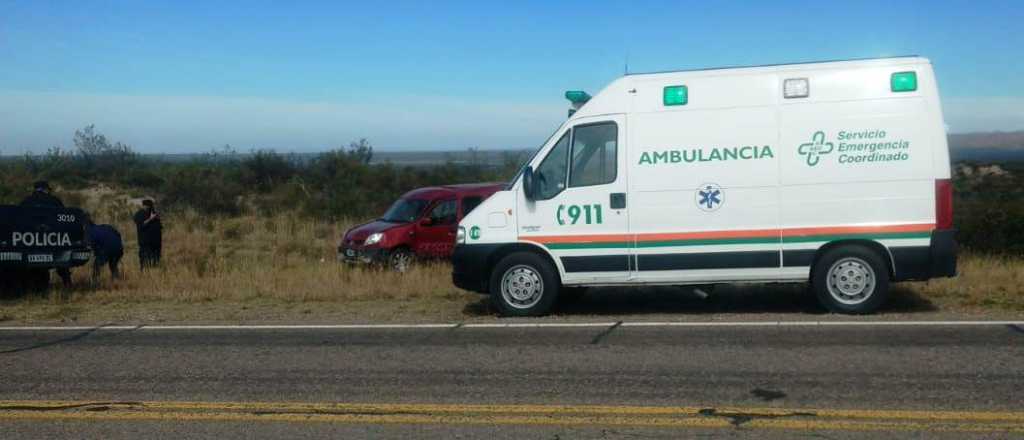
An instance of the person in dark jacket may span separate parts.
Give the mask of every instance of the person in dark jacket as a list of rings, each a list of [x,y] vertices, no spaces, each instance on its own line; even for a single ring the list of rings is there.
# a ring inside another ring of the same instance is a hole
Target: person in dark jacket
[[[92,277],[93,284],[98,282],[101,274],[102,268],[108,266],[113,279],[120,279],[119,262],[123,256],[123,242],[120,234],[113,226],[105,224],[97,225],[92,222],[91,218],[86,217],[86,231],[89,243],[94,253],[94,261]]]
[[[45,207],[64,208],[63,202],[57,197],[51,194],[52,190],[47,181],[38,181],[34,183],[34,190],[30,195],[23,199],[20,205],[24,207]],[[69,268],[58,268],[56,271],[65,287],[71,286],[71,273]]]
[[[32,193],[21,202],[21,206],[38,207],[64,207],[62,201],[51,193],[51,189],[47,181],[37,181],[34,185],[34,189]]]
[[[144,270],[147,268],[157,266],[160,262],[162,250],[162,226],[159,215],[155,209],[153,200],[146,199],[142,202],[143,208],[136,212],[133,218],[135,225],[136,223],[139,248],[140,269]]]

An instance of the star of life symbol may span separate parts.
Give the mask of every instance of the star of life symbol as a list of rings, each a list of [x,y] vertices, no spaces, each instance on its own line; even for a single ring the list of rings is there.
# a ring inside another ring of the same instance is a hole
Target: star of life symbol
[[[823,131],[818,131],[812,136],[812,142],[801,144],[798,149],[798,154],[806,156],[806,161],[809,166],[814,166],[818,164],[821,155],[828,154],[832,152],[834,148],[834,144],[830,142],[825,142],[825,135]]]
[[[697,206],[702,210],[708,212],[714,211],[721,207],[724,200],[724,196],[720,187],[716,184],[710,183],[706,183],[697,188],[696,197]]]

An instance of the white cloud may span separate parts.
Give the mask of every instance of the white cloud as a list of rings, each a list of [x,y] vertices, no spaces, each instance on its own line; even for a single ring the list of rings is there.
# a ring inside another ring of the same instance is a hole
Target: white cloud
[[[348,103],[288,101],[254,98],[130,96],[44,93],[0,92],[0,150],[5,154],[20,154],[27,150],[38,152],[55,145],[70,146],[74,130],[92,123],[110,139],[127,143],[142,152],[203,152],[228,143],[242,151],[252,148],[273,148],[283,151],[317,151],[342,145],[361,137],[369,138],[379,149],[460,149],[470,147],[493,148],[531,148],[539,145],[562,120],[563,110],[555,103],[512,102],[508,103],[480,102],[439,97],[408,97],[399,102],[370,102]]]

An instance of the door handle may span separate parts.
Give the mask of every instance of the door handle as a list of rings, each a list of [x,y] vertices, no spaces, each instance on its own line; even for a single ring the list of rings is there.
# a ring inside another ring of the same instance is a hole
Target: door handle
[[[609,202],[611,209],[626,209],[626,193],[611,193]]]

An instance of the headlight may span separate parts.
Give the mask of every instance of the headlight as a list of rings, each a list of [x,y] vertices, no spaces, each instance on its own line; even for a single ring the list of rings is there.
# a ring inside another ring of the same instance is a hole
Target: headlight
[[[381,233],[375,233],[373,234],[372,234],[365,240],[364,245],[372,245],[376,244],[382,240],[385,234]]]
[[[456,244],[465,244],[466,240],[466,231],[465,227],[459,226],[457,231],[456,240]]]

